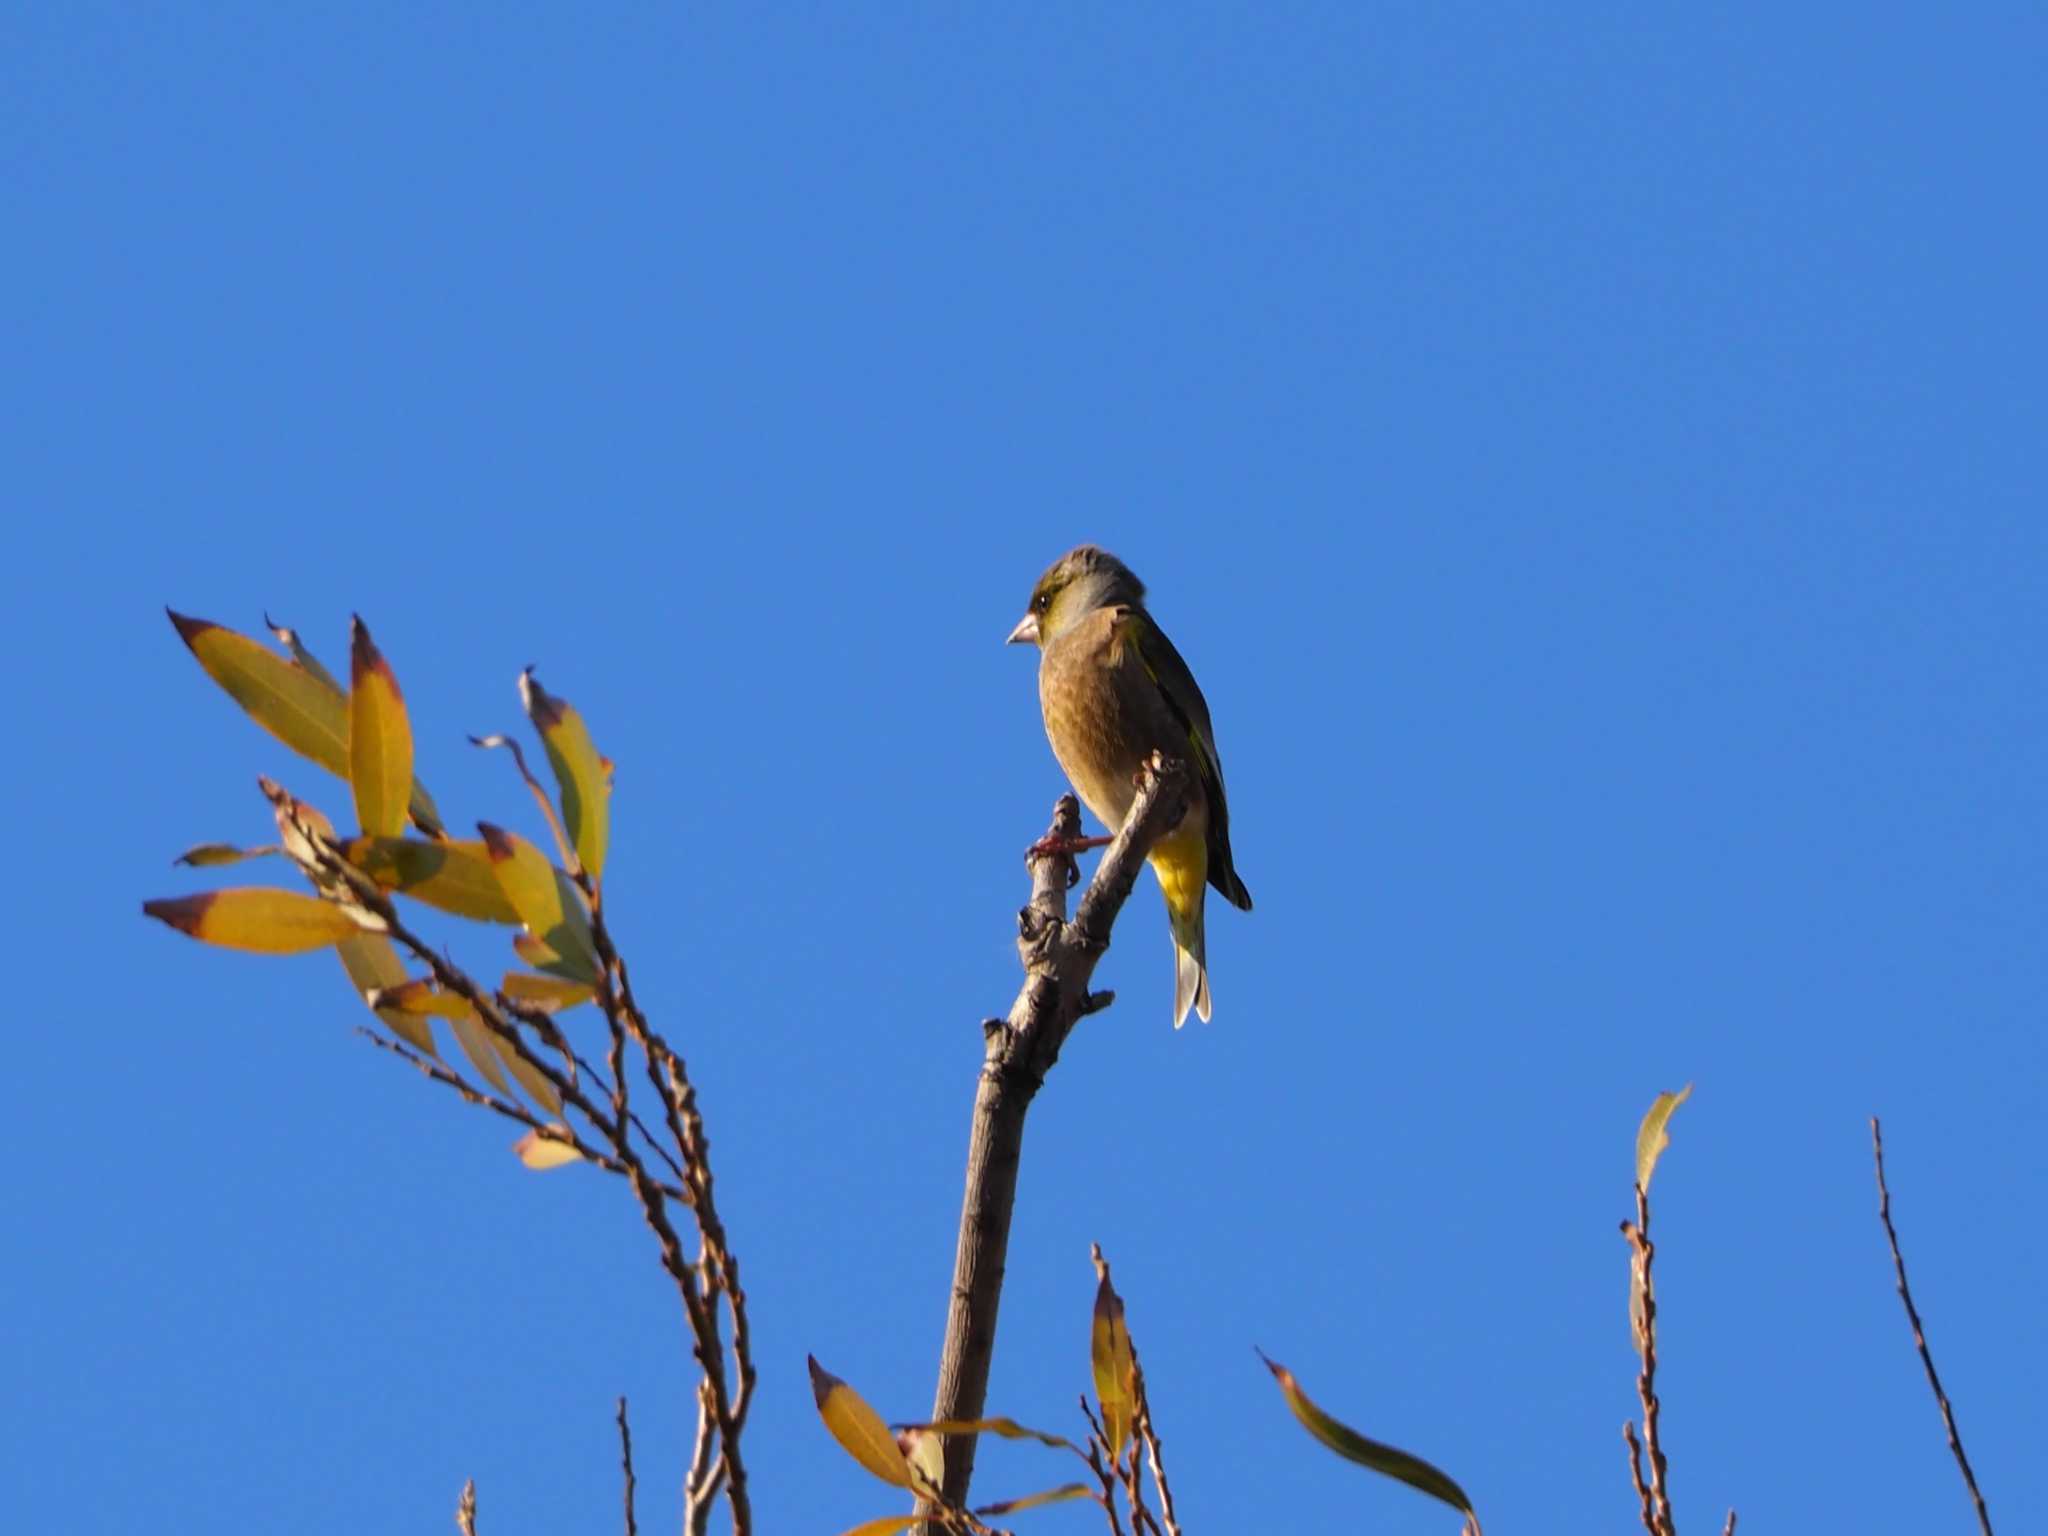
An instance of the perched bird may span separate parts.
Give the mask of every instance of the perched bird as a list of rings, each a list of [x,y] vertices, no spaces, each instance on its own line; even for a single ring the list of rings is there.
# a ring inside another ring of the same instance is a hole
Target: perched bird
[[[1212,1016],[1204,943],[1205,883],[1213,885],[1235,906],[1250,911],[1252,898],[1233,868],[1223,781],[1208,709],[1191,671],[1144,606],[1145,587],[1122,561],[1095,546],[1083,545],[1062,556],[1037,581],[1025,616],[1008,637],[1009,643],[1037,643],[1041,652],[1039,687],[1045,728],[1055,755],[1083,802],[1113,831],[1122,826],[1135,797],[1140,766],[1155,750],[1188,763],[1194,777],[1189,807],[1182,821],[1155,846],[1148,859],[1163,889],[1176,956],[1175,1027],[1181,1027],[1191,1006],[1205,1023]]]

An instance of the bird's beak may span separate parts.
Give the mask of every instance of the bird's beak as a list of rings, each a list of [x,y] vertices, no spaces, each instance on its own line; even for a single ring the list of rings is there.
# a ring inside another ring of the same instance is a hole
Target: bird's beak
[[[1041,639],[1038,614],[1028,613],[1009,634],[1006,641],[1007,644],[1029,643],[1038,643]]]

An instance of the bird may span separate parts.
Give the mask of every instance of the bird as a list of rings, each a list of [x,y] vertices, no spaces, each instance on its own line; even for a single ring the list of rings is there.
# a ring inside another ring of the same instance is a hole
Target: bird
[[[1141,767],[1154,751],[1188,762],[1194,779],[1185,816],[1148,855],[1164,896],[1175,953],[1174,1025],[1181,1028],[1191,1008],[1206,1023],[1212,1010],[1205,949],[1205,887],[1212,885],[1237,908],[1250,911],[1253,899],[1234,866],[1222,772],[1207,704],[1187,664],[1145,606],[1146,587],[1119,558],[1086,543],[1065,553],[1038,578],[1023,618],[1008,635],[1008,644],[1033,643],[1040,649],[1039,689],[1045,732],[1059,764],[1090,811],[1113,831],[1122,825],[1135,798]]]

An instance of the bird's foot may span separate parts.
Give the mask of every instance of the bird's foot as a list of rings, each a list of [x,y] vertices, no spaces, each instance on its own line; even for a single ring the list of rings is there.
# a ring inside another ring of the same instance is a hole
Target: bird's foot
[[[1050,835],[1033,844],[1027,851],[1027,857],[1033,858],[1073,854],[1107,846],[1115,840],[1111,835],[1062,837]]]

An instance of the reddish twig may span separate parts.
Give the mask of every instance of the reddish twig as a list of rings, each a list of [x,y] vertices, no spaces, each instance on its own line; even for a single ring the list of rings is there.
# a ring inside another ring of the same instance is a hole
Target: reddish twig
[[[1880,1216],[1887,1237],[1896,1277],[1896,1284],[1929,1385],[1938,1404],[1950,1448],[1960,1470],[1984,1536],[1993,1536],[1986,1504],[1960,1438],[1951,1403],[1941,1383],[1908,1283],[1905,1265],[1890,1212],[1890,1197],[1885,1175],[1880,1123],[1875,1115],[1870,1120],[1877,1187],[1880,1195]]]

